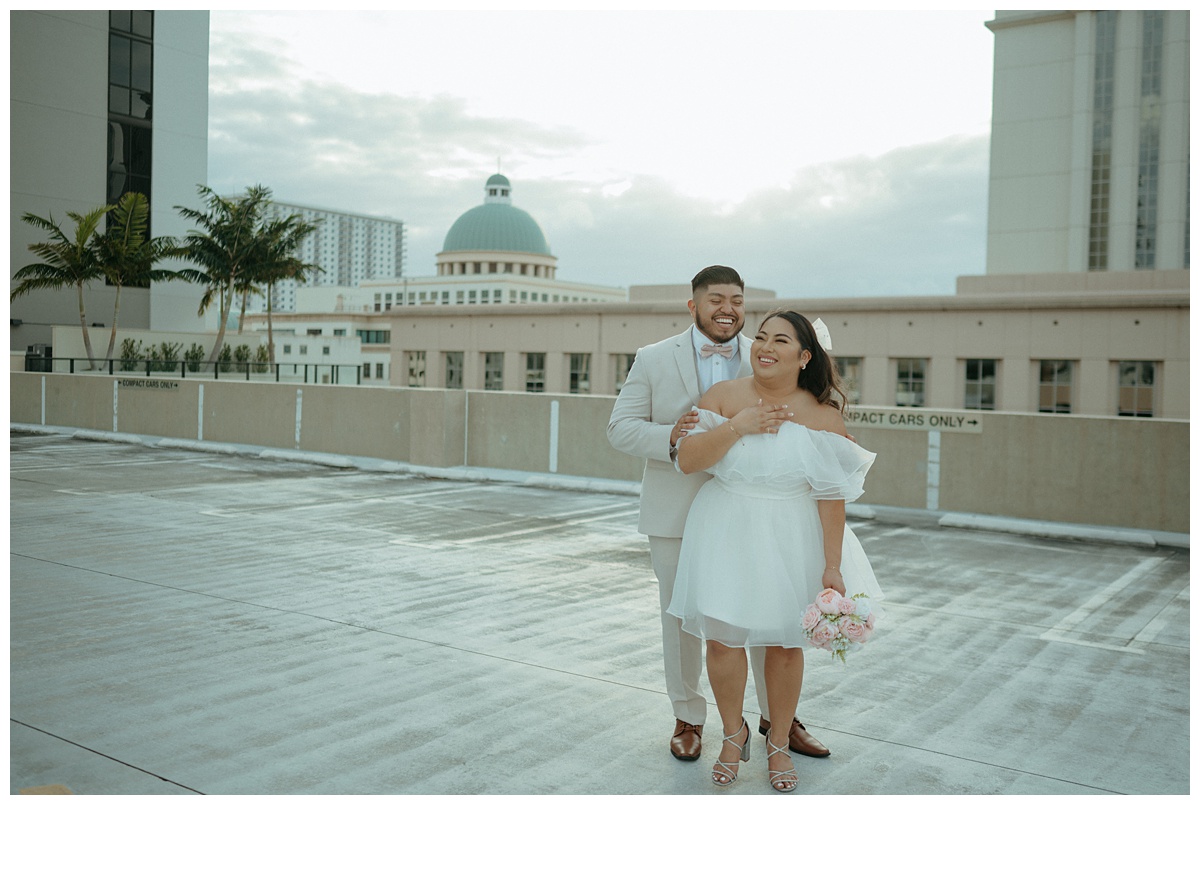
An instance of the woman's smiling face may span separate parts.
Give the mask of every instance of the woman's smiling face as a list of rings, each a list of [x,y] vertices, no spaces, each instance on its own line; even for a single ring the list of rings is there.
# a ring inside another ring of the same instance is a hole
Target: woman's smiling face
[[[795,327],[787,320],[781,317],[770,317],[762,324],[751,346],[751,363],[755,377],[765,381],[785,378],[797,380],[802,367],[811,357],[811,353],[801,346]]]

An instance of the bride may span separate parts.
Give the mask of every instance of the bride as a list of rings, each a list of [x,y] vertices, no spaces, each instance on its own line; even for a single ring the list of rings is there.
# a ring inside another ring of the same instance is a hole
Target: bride
[[[828,347],[828,333],[818,319],[820,331],[801,314],[788,310],[767,315],[751,346],[752,376],[716,384],[700,399],[700,424],[678,444],[677,468],[684,473],[708,471],[715,477],[703,486],[689,510],[669,613],[681,618],[684,630],[706,640],[708,676],[722,721],[724,740],[711,777],[717,786],[728,786],[737,779],[739,763],[749,760],[750,729],[742,714],[747,672],[746,646],[766,646],[765,680],[770,727],[766,737],[768,775],[771,788],[782,793],[795,791],[799,779],[788,752],[788,737],[801,689],[804,668],[802,612],[824,588],[879,598],[879,587],[859,542],[845,523],[845,503],[861,496],[863,479],[876,456],[848,439],[842,415],[845,400]]]

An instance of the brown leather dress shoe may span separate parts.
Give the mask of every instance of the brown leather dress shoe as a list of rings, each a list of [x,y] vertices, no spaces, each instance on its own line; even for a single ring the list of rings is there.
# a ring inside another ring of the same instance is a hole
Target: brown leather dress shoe
[[[792,752],[815,758],[825,758],[831,756],[831,751],[818,740],[808,733],[804,726],[794,718],[789,736],[789,747]],[[760,717],[759,732],[764,735],[768,734],[770,727],[769,721],[764,717]]]
[[[670,749],[673,756],[682,761],[696,761],[701,755],[701,736],[702,726],[689,724],[677,719],[676,728],[670,743]]]

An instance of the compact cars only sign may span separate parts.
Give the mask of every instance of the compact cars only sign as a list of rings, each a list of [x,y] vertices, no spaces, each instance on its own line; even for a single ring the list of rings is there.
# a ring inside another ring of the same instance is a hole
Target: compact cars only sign
[[[847,427],[876,427],[886,429],[929,431],[945,431],[963,433],[982,433],[982,417],[979,411],[947,411],[931,409],[905,408],[878,408],[851,406],[846,409],[844,416]]]

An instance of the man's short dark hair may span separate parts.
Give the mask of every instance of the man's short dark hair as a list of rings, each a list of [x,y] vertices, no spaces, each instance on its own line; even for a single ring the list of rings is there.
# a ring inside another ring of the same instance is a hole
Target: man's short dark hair
[[[704,287],[712,285],[729,284],[736,285],[744,290],[745,284],[736,270],[726,266],[715,265],[704,268],[692,279],[692,288],[693,294]]]

